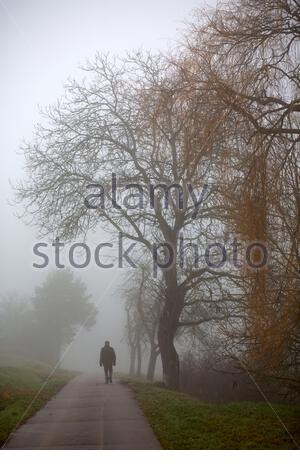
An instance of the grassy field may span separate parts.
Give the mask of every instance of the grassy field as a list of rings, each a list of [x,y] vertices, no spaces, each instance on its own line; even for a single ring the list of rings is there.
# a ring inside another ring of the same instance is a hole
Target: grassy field
[[[32,415],[39,409],[65,384],[75,375],[75,373],[58,370],[47,384],[33,404],[26,413],[26,409],[33,399],[49,374],[50,370],[47,366],[35,364],[32,366],[27,365],[22,367],[0,367],[0,446],[4,443],[10,433],[17,425],[22,423]]]
[[[289,435],[291,434],[296,442],[300,445],[300,406],[280,405],[273,405],[276,412],[288,430],[287,432],[268,404],[243,402],[225,404],[214,404],[204,403],[191,396],[181,393],[170,391],[166,389],[142,382],[125,379],[126,382],[134,392],[137,399],[161,444],[164,449],[296,449],[297,445]]]

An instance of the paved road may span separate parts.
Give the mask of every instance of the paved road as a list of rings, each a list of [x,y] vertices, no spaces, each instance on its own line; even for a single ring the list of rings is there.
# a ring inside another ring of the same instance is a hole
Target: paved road
[[[5,449],[160,449],[160,446],[146,419],[129,389],[120,383],[104,384],[100,376],[81,375],[70,382],[35,415],[31,418],[14,433],[6,445]]]

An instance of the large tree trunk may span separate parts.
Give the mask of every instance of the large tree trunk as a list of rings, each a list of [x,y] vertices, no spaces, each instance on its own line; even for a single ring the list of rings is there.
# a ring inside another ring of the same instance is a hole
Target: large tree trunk
[[[174,345],[174,338],[176,330],[173,326],[168,316],[163,314],[161,318],[159,323],[158,338],[161,356],[163,372],[163,379],[165,383],[169,388],[177,390],[179,389],[179,360],[177,352]]]
[[[174,282],[170,282],[166,289],[165,305],[159,322],[158,333],[158,340],[162,362],[163,374],[163,379],[167,387],[177,390],[179,389],[179,360],[177,352],[174,345],[174,340],[178,325],[178,321],[183,308],[184,294],[183,290]]]
[[[136,351],[135,347],[131,346],[130,349],[130,364],[129,375],[132,376],[134,375],[135,371],[136,352]]]
[[[142,361],[142,357],[141,346],[140,340],[138,340],[137,343],[137,363],[136,376],[139,377],[141,376]]]
[[[156,351],[156,347],[155,345],[151,345],[150,355],[148,365],[147,376],[147,380],[152,382],[154,380],[154,376],[156,364],[156,361],[159,353]]]

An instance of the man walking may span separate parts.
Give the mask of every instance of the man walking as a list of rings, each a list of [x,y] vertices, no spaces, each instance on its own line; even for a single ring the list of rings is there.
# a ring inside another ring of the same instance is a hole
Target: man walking
[[[114,349],[110,346],[110,342],[109,341],[105,341],[105,346],[101,348],[100,359],[100,366],[101,368],[103,364],[105,375],[106,384],[111,383],[112,383],[112,372],[113,366],[117,365],[116,364],[116,355]]]

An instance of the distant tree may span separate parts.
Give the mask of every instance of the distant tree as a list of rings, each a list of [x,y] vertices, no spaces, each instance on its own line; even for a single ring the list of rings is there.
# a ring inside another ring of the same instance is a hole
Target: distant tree
[[[36,347],[39,358],[51,364],[55,364],[59,361],[62,350],[66,346],[71,342],[78,328],[82,325],[87,328],[91,327],[94,323],[97,314],[97,310],[86,291],[86,286],[82,281],[74,277],[73,273],[68,270],[63,270],[50,273],[43,284],[35,289],[35,294],[32,300],[33,308],[33,313],[35,318],[36,340]]]
[[[25,356],[32,355],[32,344],[33,324],[33,320],[30,309],[28,299],[19,296],[14,293],[3,296],[0,302],[0,349],[1,353],[14,354]]]
[[[147,379],[152,381],[154,377],[156,362],[159,355],[159,348],[157,335],[158,331],[158,326],[161,313],[163,295],[162,284],[153,278],[149,266],[143,264],[138,267],[126,281],[123,287],[123,295],[125,302],[127,315],[126,332],[126,337],[131,353],[130,374],[133,374],[135,370],[135,362],[137,359],[137,372],[140,372],[141,357],[142,347],[141,349],[142,342],[149,353],[149,357],[147,369]]]
[[[135,303],[128,300],[125,305],[126,315],[125,336],[130,352],[130,360],[129,375],[134,376],[134,375],[139,376],[142,374],[142,358],[143,354],[142,345],[144,332],[142,327],[141,320],[138,314]]]

